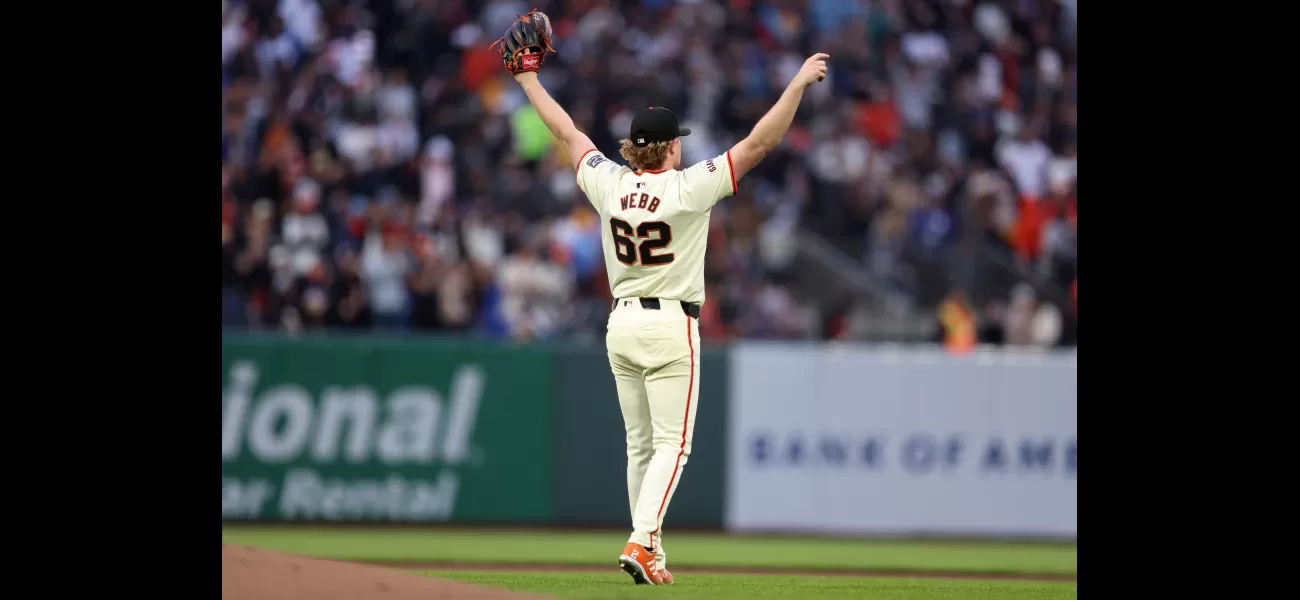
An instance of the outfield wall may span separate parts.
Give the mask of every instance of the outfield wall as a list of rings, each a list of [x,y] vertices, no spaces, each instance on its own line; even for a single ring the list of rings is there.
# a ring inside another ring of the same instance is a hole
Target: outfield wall
[[[481,341],[380,336],[295,338],[222,334],[222,447],[223,521],[428,523],[623,526],[628,522],[622,422],[603,347],[515,346]],[[669,527],[883,534],[915,533],[1073,537],[1075,529],[1076,369],[1072,356],[950,357],[942,354],[743,342],[726,350],[705,350],[701,359],[701,391],[693,453],[670,510]]]
[[[1069,354],[999,352],[956,357],[937,350],[815,346],[747,342],[732,347],[725,526],[733,531],[784,531],[873,535],[949,535],[1074,538],[1077,531],[1077,361]]]
[[[224,334],[222,341],[222,508],[225,521],[278,521],[536,524],[620,526],[629,522],[623,424],[603,347],[512,346],[480,341],[373,336],[292,338]],[[724,352],[705,351],[701,358],[701,395],[692,460],[672,505],[674,525],[716,528],[722,526],[725,403],[728,379]]]

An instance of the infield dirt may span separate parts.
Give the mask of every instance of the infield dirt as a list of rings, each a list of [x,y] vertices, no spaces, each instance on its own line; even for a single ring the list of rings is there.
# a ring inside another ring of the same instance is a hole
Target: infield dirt
[[[540,597],[406,573],[385,567],[301,557],[247,547],[222,544],[222,599],[227,600],[355,600],[359,598],[375,598],[385,600],[422,600],[448,598],[487,600],[523,600]]]

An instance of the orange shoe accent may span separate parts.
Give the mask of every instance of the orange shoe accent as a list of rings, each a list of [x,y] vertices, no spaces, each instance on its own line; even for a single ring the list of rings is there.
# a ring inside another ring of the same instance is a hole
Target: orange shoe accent
[[[673,577],[671,573],[666,569],[659,569],[657,573],[661,580],[661,584],[666,585],[673,584]]]
[[[663,583],[656,564],[656,557],[654,553],[635,543],[628,543],[619,558],[619,566],[632,577],[636,584],[659,585]]]

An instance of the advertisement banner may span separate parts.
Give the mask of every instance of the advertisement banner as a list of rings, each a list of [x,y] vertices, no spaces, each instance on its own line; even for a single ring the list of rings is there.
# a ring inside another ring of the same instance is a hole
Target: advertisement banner
[[[727,527],[732,530],[898,535],[918,534],[1073,538],[1077,530],[1077,362],[1072,354],[989,353],[955,357],[936,350],[820,347],[755,342],[739,344],[732,350],[728,442]]]
[[[447,521],[544,522],[553,516],[552,370],[548,353],[539,349],[506,347],[473,342],[361,338],[294,339],[223,335],[222,345],[222,520],[443,522]]]

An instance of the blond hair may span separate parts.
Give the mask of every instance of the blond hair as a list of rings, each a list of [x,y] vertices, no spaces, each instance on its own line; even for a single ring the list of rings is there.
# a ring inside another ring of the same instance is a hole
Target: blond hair
[[[632,168],[639,171],[654,170],[661,168],[667,158],[671,141],[663,142],[653,142],[643,147],[637,147],[628,139],[622,139],[620,143],[620,154]]]

